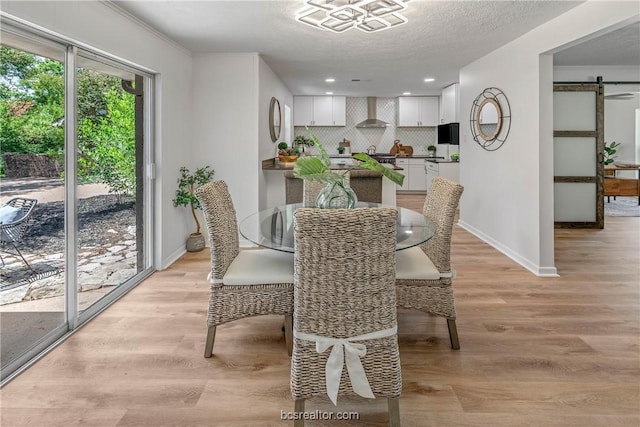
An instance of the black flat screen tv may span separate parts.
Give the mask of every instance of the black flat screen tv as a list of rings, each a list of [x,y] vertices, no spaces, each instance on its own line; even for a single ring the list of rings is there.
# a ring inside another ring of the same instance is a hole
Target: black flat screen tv
[[[459,123],[450,123],[438,125],[438,144],[444,144],[459,145]]]

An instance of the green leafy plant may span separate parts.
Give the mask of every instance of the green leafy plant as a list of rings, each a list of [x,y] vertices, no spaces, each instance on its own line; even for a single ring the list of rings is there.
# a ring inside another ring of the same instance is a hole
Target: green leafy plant
[[[296,146],[305,146],[310,147],[314,145],[314,141],[310,138],[306,137],[303,135],[299,135],[294,138],[293,145]]]
[[[124,196],[132,196],[135,192],[136,179],[135,172],[135,103],[133,95],[124,96],[114,89],[110,89],[104,96],[105,103],[107,110],[104,116],[93,118],[85,118],[79,121],[78,134],[83,143],[79,145],[78,163],[79,167],[78,175],[84,179],[92,179],[107,184],[110,193],[115,193],[120,199]]]
[[[283,142],[278,143],[277,147],[279,150],[288,148],[288,144],[287,143],[283,141]]]
[[[343,146],[339,146],[338,145],[337,150],[339,154],[343,154],[345,151],[345,147]]]
[[[459,153],[455,152],[450,155],[450,158],[455,161],[459,160]]]
[[[618,143],[615,141],[610,142],[612,143],[606,143],[605,141],[604,154],[604,164],[607,165],[613,163],[616,157],[617,149],[621,144],[622,143]]]
[[[293,170],[293,175],[298,178],[325,183],[337,183],[344,186],[344,176],[349,170],[342,172],[332,172],[330,168],[331,161],[325,149],[315,135],[309,131],[309,136],[320,153],[320,157],[310,156],[301,157],[297,160]],[[360,162],[357,166],[367,169],[379,172],[396,184],[402,186],[404,179],[404,175],[394,170],[384,166],[374,159],[364,153],[357,153],[352,157]]]
[[[183,206],[189,206],[194,220],[196,224],[196,231],[193,235],[200,235],[200,225],[195,211],[200,208],[200,204],[194,193],[199,186],[209,183],[216,172],[208,166],[196,169],[195,173],[190,173],[189,169],[184,166],[180,168],[180,176],[177,181],[178,185],[175,198],[173,201],[174,207]]]
[[[429,145],[427,148],[428,151],[434,153],[436,152],[437,148],[436,146],[432,144],[433,145]]]

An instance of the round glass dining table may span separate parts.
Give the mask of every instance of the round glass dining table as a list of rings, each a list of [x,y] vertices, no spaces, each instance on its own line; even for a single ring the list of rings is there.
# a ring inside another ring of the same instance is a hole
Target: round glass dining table
[[[242,220],[239,226],[240,235],[253,243],[263,247],[290,253],[294,253],[294,211],[298,208],[304,207],[302,203],[296,203],[266,209],[253,214]],[[399,213],[397,223],[397,239],[396,250],[403,250],[420,244],[430,239],[435,234],[435,223],[420,213],[406,208],[394,207]],[[378,203],[358,202],[356,208],[367,207],[371,208],[382,207],[389,207]]]

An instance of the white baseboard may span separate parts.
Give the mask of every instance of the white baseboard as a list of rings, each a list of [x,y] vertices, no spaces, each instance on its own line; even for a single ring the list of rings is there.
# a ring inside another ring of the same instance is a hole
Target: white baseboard
[[[164,270],[170,266],[186,253],[186,247],[183,246],[178,249],[168,256],[162,263],[160,270]]]
[[[463,221],[459,221],[458,225],[467,231],[493,247],[511,259],[537,276],[542,277],[559,277],[556,267],[553,266],[549,267],[543,267],[539,266],[527,259],[512,251],[511,249],[470,225]]]

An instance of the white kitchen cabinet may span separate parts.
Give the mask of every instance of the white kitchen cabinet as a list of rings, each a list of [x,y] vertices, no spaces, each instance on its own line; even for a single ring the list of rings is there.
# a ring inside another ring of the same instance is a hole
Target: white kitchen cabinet
[[[433,96],[427,97],[398,97],[398,127],[434,127],[438,125],[439,121],[439,97]]]
[[[346,126],[346,96],[296,96],[294,99],[294,126]]]
[[[439,168],[437,163],[430,162],[426,162],[425,166],[426,174],[426,182],[427,190],[428,192],[431,187],[431,186],[433,179],[437,176],[439,172]]]
[[[313,108],[313,96],[298,96],[294,98],[293,112],[294,126],[308,126],[312,125],[314,119]]]
[[[403,187],[397,186],[397,191],[426,191],[425,160],[420,158],[416,159],[409,158],[403,159],[398,158],[396,161],[396,165],[403,168],[402,174],[405,175]]]
[[[333,123],[333,126],[346,126],[346,96],[333,96],[332,99]]]
[[[456,123],[459,122],[458,115],[459,94],[458,89],[458,84],[456,83],[444,88],[441,93],[440,116],[440,124]]]
[[[459,182],[459,162],[442,162],[438,163],[432,162],[426,162],[425,168],[426,170],[426,180],[427,192],[430,188],[432,183],[433,178],[437,176],[442,176],[451,180],[455,182]]]

